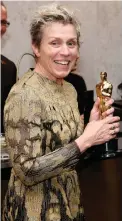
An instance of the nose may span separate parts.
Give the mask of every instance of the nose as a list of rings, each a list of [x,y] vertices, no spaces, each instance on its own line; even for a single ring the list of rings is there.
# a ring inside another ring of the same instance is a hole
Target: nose
[[[69,45],[63,44],[61,48],[60,54],[62,55],[69,56],[70,54],[70,50],[68,46]]]

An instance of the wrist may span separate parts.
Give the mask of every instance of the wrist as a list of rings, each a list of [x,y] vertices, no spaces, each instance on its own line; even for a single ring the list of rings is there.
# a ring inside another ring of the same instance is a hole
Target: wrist
[[[91,145],[89,141],[87,141],[89,140],[85,138],[84,134],[82,135],[78,138],[75,140],[75,141],[77,145],[80,150],[81,154],[82,153],[87,150],[87,149],[91,147]]]

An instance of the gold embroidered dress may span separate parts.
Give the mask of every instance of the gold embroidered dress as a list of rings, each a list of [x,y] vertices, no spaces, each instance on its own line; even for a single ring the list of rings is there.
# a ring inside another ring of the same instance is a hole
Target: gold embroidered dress
[[[4,203],[3,217],[3,221],[84,221],[83,209],[80,200],[80,192],[77,174],[75,170],[75,166],[79,160],[80,152],[74,140],[83,133],[83,124],[81,123],[76,101],[77,97],[75,89],[69,84],[65,80],[61,86],[55,82],[43,77],[34,71],[29,71],[14,85],[7,99],[4,111],[5,117],[5,133],[7,145],[10,149],[10,155],[12,163],[12,169],[9,184]]]

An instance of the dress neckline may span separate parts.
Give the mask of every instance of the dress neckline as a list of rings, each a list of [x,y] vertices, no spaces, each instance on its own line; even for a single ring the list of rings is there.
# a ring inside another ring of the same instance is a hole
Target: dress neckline
[[[61,87],[63,86],[64,80],[63,78],[61,83],[57,83],[57,81],[53,80],[50,79],[45,76],[44,76],[39,73],[35,71],[32,72],[35,74],[46,83],[49,83],[51,85],[55,85]]]

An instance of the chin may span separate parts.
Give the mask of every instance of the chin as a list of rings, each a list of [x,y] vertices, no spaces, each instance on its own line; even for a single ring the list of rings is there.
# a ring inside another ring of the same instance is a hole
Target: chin
[[[64,72],[57,73],[56,76],[58,78],[65,78],[68,74],[69,76],[70,71],[65,71],[67,72],[62,71]]]

